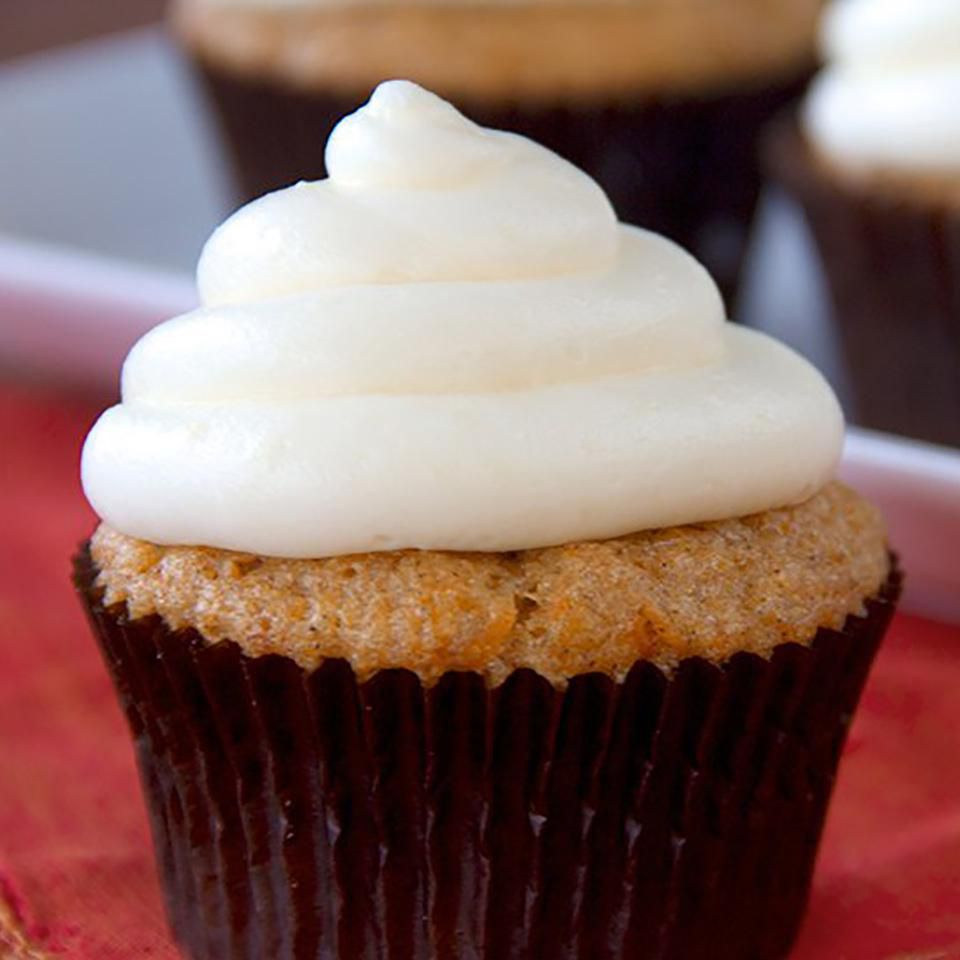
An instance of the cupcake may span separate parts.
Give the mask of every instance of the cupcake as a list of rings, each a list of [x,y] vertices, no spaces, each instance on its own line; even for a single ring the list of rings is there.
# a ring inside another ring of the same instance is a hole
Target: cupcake
[[[622,218],[661,231],[694,252],[713,272],[726,296],[733,297],[760,183],[754,147],[762,124],[800,94],[813,68],[815,24],[822,0],[385,0],[178,0],[173,6],[173,27],[204,78],[235,156],[240,191],[245,200],[317,173],[320,146],[338,118],[360,106],[376,83],[392,77],[409,77],[468,107],[470,115],[489,126],[520,131],[560,153],[599,180]]]
[[[123,403],[102,415],[83,448],[83,487],[103,522],[76,559],[76,580],[133,732],[171,926],[189,958],[446,958],[735,960],[785,957],[800,920],[844,736],[900,586],[879,516],[869,504],[834,480],[843,420],[827,383],[802,359],[766,336],[725,322],[720,293],[701,266],[673,242],[619,222],[599,186],[563,159],[522,136],[477,127],[441,99],[408,82],[389,82],[335,129],[326,148],[329,178],[275,192],[238,211],[209,240],[197,270],[203,307],[151,330],[130,353],[123,371]]]
[[[960,5],[954,0],[840,0],[828,9],[823,26],[823,46],[830,63],[814,85],[797,121],[783,121],[771,134],[769,156],[773,171],[804,208],[825,268],[853,392],[853,417],[863,425],[960,447],[960,109]]]

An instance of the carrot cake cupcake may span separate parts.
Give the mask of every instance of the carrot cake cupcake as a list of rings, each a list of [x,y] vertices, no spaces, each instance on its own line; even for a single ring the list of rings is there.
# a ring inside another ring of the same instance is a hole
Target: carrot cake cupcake
[[[853,418],[864,425],[960,447],[960,78],[960,3],[952,0],[838,0],[829,8],[823,24],[823,47],[829,63],[811,91],[797,122],[783,121],[770,137],[771,169],[805,208],[829,282],[837,327],[853,391]]]
[[[518,135],[484,129],[415,84],[391,81],[336,128],[326,149],[329,178],[273,193],[240,210],[210,238],[198,268],[203,308],[155,328],[132,351],[123,370],[123,402],[103,415],[85,443],[82,481],[103,522],[78,557],[75,575],[135,738],[169,916],[177,940],[192,959],[329,957],[729,960],[785,958],[801,918],[843,739],[900,585],[877,511],[834,479],[844,425],[831,389],[803,359],[764,335],[726,323],[719,291],[699,263],[667,239],[620,223],[598,185],[559,156]]]

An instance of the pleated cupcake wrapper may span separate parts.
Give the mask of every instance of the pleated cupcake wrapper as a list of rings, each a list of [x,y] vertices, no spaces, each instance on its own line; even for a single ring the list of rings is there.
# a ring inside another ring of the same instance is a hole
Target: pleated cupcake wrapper
[[[888,187],[853,187],[816,160],[793,118],[784,118],[771,130],[766,149],[770,169],[803,206],[827,274],[855,402],[854,417],[861,424],[930,441],[960,446],[960,208],[895,197]]]
[[[561,691],[530,670],[519,670],[492,690],[477,673],[450,673],[427,689],[412,672],[388,669],[360,683],[347,662],[332,659],[311,673],[282,656],[246,657],[235,643],[208,645],[193,631],[173,633],[156,617],[134,620],[102,605],[88,554],[78,559],[77,579],[133,733],[171,925],[177,940],[193,960],[301,960],[305,958],[417,960],[532,960],[642,958],[673,960],[762,960],[785,957],[801,918],[836,767],[855,705],[899,591],[899,574],[840,631],[820,630],[812,646],[781,645],[770,660],[739,653],[722,667],[689,658],[669,677],[650,663],[638,663],[621,684],[599,673],[576,677]]]
[[[682,97],[580,105],[551,105],[472,102],[453,96],[454,101],[473,119],[484,126],[520,132],[567,157],[600,182],[623,220],[667,235],[692,251],[711,271],[732,306],[761,184],[756,145],[761,129],[770,118],[800,95],[808,78],[793,75],[761,88],[737,89],[702,98]],[[303,92],[201,65],[199,69],[232,147],[239,186],[245,200],[301,179],[317,179],[322,173],[322,144],[336,121],[361,106],[369,91],[352,96]]]

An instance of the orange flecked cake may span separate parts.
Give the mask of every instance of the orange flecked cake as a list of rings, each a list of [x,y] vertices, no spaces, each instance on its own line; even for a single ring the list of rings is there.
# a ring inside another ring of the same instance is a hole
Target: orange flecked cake
[[[493,685],[517,669],[530,668],[559,685],[578,674],[599,670],[620,680],[639,659],[670,670],[683,658],[700,656],[719,664],[741,650],[768,656],[780,642],[810,643],[819,628],[839,628],[848,616],[863,613],[863,598],[875,595],[890,572],[884,525],[874,507],[836,482],[805,503],[739,519],[650,531],[609,540],[498,554],[401,551],[312,560],[266,558],[203,547],[161,547],[128,537],[102,525],[92,539],[91,551],[106,606],[124,603],[131,619],[159,614],[171,630],[196,629],[209,643],[234,639],[247,655],[282,654],[310,671],[329,658],[345,658],[363,680],[382,669],[406,667],[430,684],[450,670],[478,671]]]

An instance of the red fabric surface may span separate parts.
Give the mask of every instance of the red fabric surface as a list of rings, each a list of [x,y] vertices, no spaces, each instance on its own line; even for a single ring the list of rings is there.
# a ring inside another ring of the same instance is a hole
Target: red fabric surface
[[[69,559],[77,543],[89,533],[95,520],[80,495],[77,477],[80,442],[96,411],[94,404],[4,385],[0,389],[0,515],[5,542],[0,561],[0,957],[23,955],[11,947],[14,922],[42,952],[75,960],[174,960],[176,953],[166,936],[128,736],[100,660],[69,584]],[[960,957],[960,691],[960,630],[900,615],[876,666],[848,748],[817,874],[810,913],[793,960],[949,960]]]

